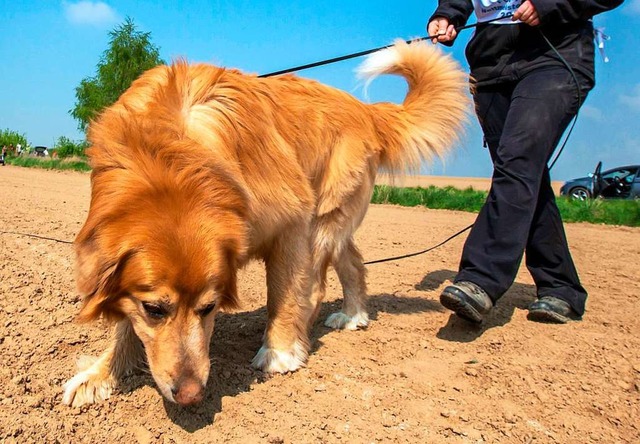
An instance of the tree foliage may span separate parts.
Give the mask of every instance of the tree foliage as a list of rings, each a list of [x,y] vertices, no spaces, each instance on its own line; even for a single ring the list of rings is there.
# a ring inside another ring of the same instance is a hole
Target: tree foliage
[[[84,157],[85,155],[84,151],[88,147],[88,143],[85,141],[74,141],[69,138],[65,136],[60,136],[56,141],[53,147],[57,154],[59,158],[76,157]]]
[[[96,76],[84,78],[76,89],[76,103],[74,108],[68,112],[78,121],[78,127],[81,131],[85,131],[90,121],[99,114],[102,109],[114,103],[136,78],[140,76],[143,72],[165,62],[160,58],[158,48],[151,43],[150,33],[138,31],[132,19],[127,18],[124,22],[109,32],[110,40],[108,49],[104,51],[96,68]]]
[[[12,145],[15,147],[19,144],[26,149],[28,142],[25,135],[9,129],[0,130],[0,148],[5,145],[8,146]]]

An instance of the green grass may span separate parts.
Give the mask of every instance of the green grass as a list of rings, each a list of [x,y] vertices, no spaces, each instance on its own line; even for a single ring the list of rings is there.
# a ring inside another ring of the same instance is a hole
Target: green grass
[[[636,227],[640,226],[640,199],[630,200],[605,200],[599,199],[583,201],[577,201],[565,197],[557,198],[557,203],[564,222],[583,222],[631,226]]]
[[[428,208],[478,212],[486,199],[487,193],[469,188],[462,190],[452,187],[439,188],[434,186],[426,188],[401,188],[384,185],[376,185],[371,202],[379,204],[392,204],[411,207],[416,206],[423,206]],[[631,226],[636,227],[640,226],[640,200],[605,200],[599,199],[584,201],[578,201],[563,197],[557,197],[557,203],[562,217],[565,222],[585,222],[589,223]],[[55,159],[46,159],[30,157],[14,157],[6,159],[8,164],[25,167],[35,167],[48,169],[71,170],[85,172],[90,170],[88,163],[83,158]]]
[[[385,203],[411,207],[416,206],[423,206],[434,209],[445,209],[478,212],[482,206],[486,198],[486,192],[479,191],[469,188],[462,190],[451,187],[440,188],[433,186],[426,188],[417,187],[413,188],[399,188],[386,185],[376,185],[374,191],[371,203]]]
[[[487,193],[470,188],[462,190],[451,187],[439,188],[432,186],[425,188],[397,188],[385,185],[380,185],[375,187],[372,199],[372,203],[394,204],[404,206],[424,206],[428,208],[456,210],[472,212],[478,212],[486,199]],[[623,225],[636,227],[640,225],[640,200],[605,200],[599,199],[584,201],[578,201],[563,197],[557,197],[557,203],[562,217],[565,222],[585,222],[597,224]]]
[[[70,170],[82,172],[90,171],[91,169],[87,162],[80,158],[54,159],[44,159],[36,157],[9,157],[5,160],[7,164],[24,167],[61,170]]]

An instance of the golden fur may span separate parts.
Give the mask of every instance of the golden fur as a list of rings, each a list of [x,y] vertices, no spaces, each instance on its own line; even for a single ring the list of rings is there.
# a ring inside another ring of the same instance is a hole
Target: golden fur
[[[368,79],[385,72],[405,76],[409,86],[404,104],[365,104],[339,90],[291,75],[265,79],[210,65],[179,62],[149,70],[89,127],[92,193],[88,218],[76,239],[78,289],[85,299],[79,317],[86,322],[102,316],[116,323],[114,342],[96,362],[89,362],[65,386],[64,403],[78,406],[107,398],[120,377],[146,356],[152,375],[164,396],[185,406],[201,400],[209,373],[209,346],[216,311],[237,306],[236,271],[252,258],[264,259],[267,272],[268,318],[263,345],[252,363],[267,372],[294,371],[306,362],[309,348],[308,329],[314,321],[324,295],[326,268],[334,266],[344,290],[344,307],[325,322],[333,328],[356,329],[367,325],[365,270],[361,256],[353,242],[353,235],[365,215],[378,169],[398,172],[417,168],[422,160],[443,154],[457,137],[467,109],[467,78],[451,59],[428,44],[397,42],[393,47],[369,57],[359,72]]]

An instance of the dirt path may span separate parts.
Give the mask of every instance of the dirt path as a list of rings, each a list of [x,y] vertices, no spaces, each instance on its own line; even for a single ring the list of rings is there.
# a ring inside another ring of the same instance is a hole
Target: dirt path
[[[73,257],[70,245],[14,235],[0,234],[0,442],[175,443],[235,442],[244,443],[497,443],[589,443],[640,443],[640,271],[640,229],[572,224],[566,230],[585,286],[591,292],[585,321],[564,326],[542,325],[527,321],[525,308],[534,296],[534,288],[525,268],[482,329],[472,329],[440,306],[437,295],[456,270],[463,239],[457,239],[428,255],[368,267],[371,325],[365,332],[333,332],[319,324],[313,329],[314,348],[305,370],[269,378],[251,369],[248,363],[259,346],[265,319],[265,287],[262,266],[254,263],[240,274],[240,292],[244,306],[239,313],[219,315],[212,345],[212,371],[204,403],[188,410],[164,402],[149,375],[129,375],[116,395],[104,403],[76,410],[60,405],[62,383],[73,375],[77,356],[103,352],[109,332],[102,324],[83,326],[72,322],[80,304],[73,284]],[[89,175],[31,170],[0,166],[1,230],[35,233],[72,240],[85,217],[89,201]],[[438,242],[474,220],[473,214],[373,205],[357,237],[366,260],[420,250]],[[321,317],[337,308],[339,293],[334,274]]]

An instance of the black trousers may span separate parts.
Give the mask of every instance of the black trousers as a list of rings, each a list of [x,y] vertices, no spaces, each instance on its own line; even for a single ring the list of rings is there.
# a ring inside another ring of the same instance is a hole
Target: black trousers
[[[490,152],[494,167],[490,192],[465,243],[458,274],[455,281],[471,281],[482,287],[495,303],[513,283],[526,250],[526,265],[536,285],[538,297],[551,295],[566,301],[581,316],[584,312],[587,293],[580,283],[568,246],[562,222],[552,189],[547,165],[562,135],[578,109],[579,103],[576,83],[566,67],[547,67],[531,72],[515,82],[476,89],[474,93],[477,114]],[[583,102],[593,85],[586,77],[578,76]],[[569,151],[563,156],[572,156]]]

